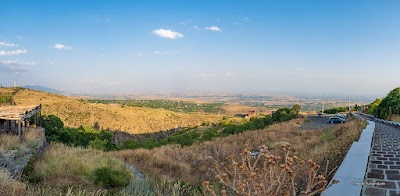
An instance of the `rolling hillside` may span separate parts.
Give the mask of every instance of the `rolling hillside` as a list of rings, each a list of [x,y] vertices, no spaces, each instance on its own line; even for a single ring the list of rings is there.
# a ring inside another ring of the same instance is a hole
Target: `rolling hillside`
[[[92,126],[96,121],[102,129],[119,130],[131,133],[140,133],[155,132],[181,126],[181,127],[197,125],[205,121],[215,122],[219,120],[223,117],[220,115],[197,113],[189,113],[175,112],[163,109],[143,107],[133,107],[116,104],[86,103],[78,100],[78,97],[71,97],[33,90],[21,89],[14,94],[13,99],[17,105],[26,105],[43,104],[43,115],[53,114],[60,117],[64,122],[66,126],[73,127],[77,127],[83,125]],[[2,88],[0,92],[11,90]]]

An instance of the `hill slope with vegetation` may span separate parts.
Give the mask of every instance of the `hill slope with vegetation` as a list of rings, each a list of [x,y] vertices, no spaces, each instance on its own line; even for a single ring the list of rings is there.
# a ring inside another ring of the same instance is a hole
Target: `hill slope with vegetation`
[[[115,104],[90,103],[78,100],[76,97],[71,97],[38,91],[20,88],[15,89],[5,88],[0,88],[0,95],[5,94],[9,100],[9,95],[12,94],[12,100],[17,105],[31,105],[42,104],[43,108],[42,114],[47,115],[55,115],[61,118],[66,127],[92,126],[95,124],[102,129],[108,129],[112,131],[117,130],[133,133],[140,133],[157,132],[161,130],[165,130],[177,127],[182,127],[198,125],[204,122],[212,122],[219,121],[222,117],[221,115],[198,113],[191,113],[177,112],[158,108],[142,107],[134,107]]]

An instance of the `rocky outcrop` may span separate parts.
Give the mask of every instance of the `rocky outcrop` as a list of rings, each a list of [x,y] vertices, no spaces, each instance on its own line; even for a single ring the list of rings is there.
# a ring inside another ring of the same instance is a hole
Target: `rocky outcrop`
[[[131,134],[126,132],[116,131],[115,131],[113,135],[113,139],[114,143],[118,145],[122,144],[123,141],[128,140],[134,140],[140,142],[141,142],[146,138],[151,138],[157,141],[159,141],[173,134],[174,133],[179,131],[183,129],[184,128],[179,127],[178,128],[174,128],[169,130],[165,130],[163,131],[150,133],[140,134]]]

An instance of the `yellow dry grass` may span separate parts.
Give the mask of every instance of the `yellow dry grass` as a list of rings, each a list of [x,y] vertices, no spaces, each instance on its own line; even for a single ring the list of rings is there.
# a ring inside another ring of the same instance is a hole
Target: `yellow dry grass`
[[[60,117],[64,122],[66,126],[73,127],[77,127],[82,125],[91,126],[96,122],[98,122],[101,128],[105,129],[125,131],[131,133],[140,133],[157,132],[161,130],[165,130],[177,127],[182,127],[198,125],[205,121],[212,122],[219,121],[222,117],[222,115],[218,115],[198,113],[185,113],[175,112],[163,109],[158,109],[142,107],[131,107],[112,104],[108,105],[104,104],[86,103],[79,101],[74,97],[70,97],[43,92],[30,90],[21,90],[13,97],[17,105],[29,105],[42,104],[43,108],[43,114],[52,114]]]
[[[237,104],[224,104],[222,107],[222,108],[225,112],[225,114],[232,115],[240,113],[243,114],[243,113],[247,113],[250,111],[256,111],[258,115],[259,114],[271,114],[272,110],[271,108],[263,107],[256,107],[243,105]]]

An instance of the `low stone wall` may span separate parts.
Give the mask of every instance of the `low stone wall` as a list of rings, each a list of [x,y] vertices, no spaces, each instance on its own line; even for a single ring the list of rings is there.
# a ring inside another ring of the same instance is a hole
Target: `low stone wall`
[[[353,143],[351,147],[343,161],[329,184],[329,188],[324,191],[321,195],[326,196],[349,195],[360,195],[362,188],[362,186],[354,184],[356,183],[364,181],[365,173],[366,173],[369,155],[371,148],[375,125],[374,121],[368,121],[368,125],[362,132],[360,137],[358,141]],[[336,183],[332,184],[334,181],[338,181]]]

